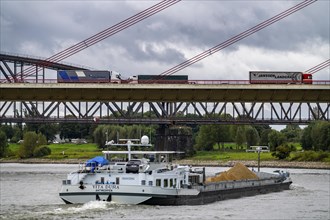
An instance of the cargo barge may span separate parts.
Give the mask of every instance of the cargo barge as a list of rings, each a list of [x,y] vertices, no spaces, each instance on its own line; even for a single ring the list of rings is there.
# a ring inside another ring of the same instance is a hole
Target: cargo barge
[[[149,137],[143,136],[141,140],[141,144],[134,144],[130,139],[124,144],[118,144],[108,143],[109,146],[126,146],[128,150],[112,151],[103,151],[104,156],[94,158],[79,166],[79,170],[68,174],[68,178],[62,181],[62,187],[59,196],[66,204],[74,204],[85,203],[96,200],[112,202],[120,204],[138,204],[161,205],[199,205],[206,204],[222,200],[273,192],[289,189],[292,182],[289,177],[288,173],[280,171],[273,173],[257,172],[250,170],[242,164],[238,163],[227,171],[216,174],[210,177],[206,177],[205,172],[205,168],[193,168],[189,166],[175,164],[172,160],[174,155],[181,152],[169,151],[135,151],[131,149],[135,146],[151,146],[147,143]],[[122,160],[118,160],[120,156],[125,156]]]

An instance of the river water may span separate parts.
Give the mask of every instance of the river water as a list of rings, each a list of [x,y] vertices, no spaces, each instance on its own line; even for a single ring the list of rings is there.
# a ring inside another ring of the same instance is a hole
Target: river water
[[[150,219],[154,220],[163,219],[255,219],[320,219],[329,220],[330,216],[329,212],[330,206],[330,170],[324,170],[292,169],[287,169],[291,174],[293,184],[290,190],[274,193],[216,202],[211,204],[195,206],[167,206],[127,205],[120,205],[104,202],[92,202],[81,205],[67,205],[62,202],[58,195],[61,186],[61,180],[65,178],[67,173],[77,169],[78,165],[56,164],[0,164],[0,219],[103,219]],[[205,170],[209,173],[226,170],[229,168],[214,168],[210,167]],[[272,172],[274,168],[262,168],[261,171]]]

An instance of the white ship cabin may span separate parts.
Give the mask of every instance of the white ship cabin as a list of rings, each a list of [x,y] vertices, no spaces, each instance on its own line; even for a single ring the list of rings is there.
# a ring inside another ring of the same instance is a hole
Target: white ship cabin
[[[69,174],[67,181],[62,184],[75,185],[80,185],[82,188],[92,184],[94,189],[109,189],[113,190],[120,186],[145,186],[166,188],[171,189],[186,188],[191,185],[192,177],[199,178],[192,182],[199,183],[203,182],[203,178],[196,174],[193,176],[190,174],[191,170],[189,166],[180,166],[172,163],[175,158],[175,155],[184,152],[170,151],[149,151],[131,150],[136,146],[142,147],[142,144],[137,144],[127,141],[127,144],[108,144],[111,146],[127,146],[127,150],[111,150],[103,151],[104,157],[100,157],[94,158],[81,165],[79,171]]]
[[[89,165],[87,162],[81,166],[78,172],[74,172],[68,175],[68,180],[63,184],[76,185],[80,185],[82,188],[91,184],[96,189],[103,189],[122,186],[145,186],[167,188],[185,188],[189,187],[191,179],[191,175],[189,175],[190,169],[188,166],[180,166],[171,163],[173,156],[172,154],[177,153],[172,151],[159,152],[155,151],[138,151],[140,152],[130,151],[132,159],[126,161],[110,160],[107,164],[99,165],[101,164]],[[124,153],[129,153],[127,152],[120,152],[121,154],[115,151],[104,151],[104,156],[111,159],[111,155],[116,155],[120,156]],[[197,182],[201,182],[202,180],[197,180]]]
[[[119,139],[119,143],[115,143],[112,141],[106,143],[107,148],[113,150],[102,151],[104,155],[104,158],[108,160],[110,167],[113,171],[117,170],[118,172],[131,173],[135,173],[144,172],[167,166],[172,163],[176,155],[185,153],[184,152],[170,151],[151,151],[147,149],[152,146],[149,142],[149,138],[146,136],[144,136],[140,139]],[[139,169],[136,169],[138,165]]]

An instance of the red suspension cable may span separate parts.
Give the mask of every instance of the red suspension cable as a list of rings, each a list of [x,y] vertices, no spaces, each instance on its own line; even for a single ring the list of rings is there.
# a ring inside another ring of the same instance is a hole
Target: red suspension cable
[[[233,44],[251,35],[284,18],[296,12],[317,1],[318,0],[306,0],[302,2],[273,17],[237,35],[224,42],[205,51],[169,69],[163,72],[151,80],[159,80],[165,77],[166,76],[171,75],[197,62]]]
[[[137,14],[126,19],[113,26],[98,33],[70,47],[48,58],[43,62],[39,63],[43,66],[49,66],[51,63],[58,62],[79,52],[107,38],[135,24],[163,10],[181,1],[182,0],[165,0],[158,3],[149,8],[142,11]],[[33,67],[31,67],[26,69],[22,78],[25,78],[33,74],[34,72],[39,71],[39,67],[37,70]]]
[[[329,66],[330,66],[330,59],[329,59],[325,61],[305,71],[306,72],[312,74],[313,74]]]

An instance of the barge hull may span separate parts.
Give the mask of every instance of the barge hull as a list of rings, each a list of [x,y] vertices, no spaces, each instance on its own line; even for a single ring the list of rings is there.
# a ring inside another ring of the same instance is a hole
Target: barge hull
[[[141,204],[154,205],[174,206],[179,205],[201,205],[211,203],[218,201],[229,199],[233,199],[243,197],[269,193],[276,192],[289,189],[292,182],[285,182],[281,183],[259,186],[247,187],[241,188],[237,188],[221,190],[209,191],[203,191],[196,195],[187,195],[169,196],[165,198],[161,198],[153,197],[146,201]]]

